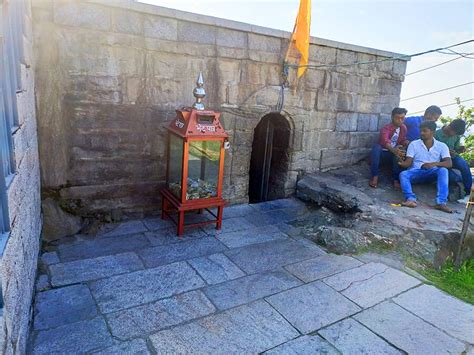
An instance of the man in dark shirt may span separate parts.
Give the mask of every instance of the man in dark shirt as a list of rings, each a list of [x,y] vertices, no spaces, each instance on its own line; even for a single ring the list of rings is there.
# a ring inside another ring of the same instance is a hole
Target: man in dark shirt
[[[403,124],[407,109],[397,107],[392,110],[392,122],[384,126],[380,131],[379,138],[379,142],[373,146],[371,154],[371,179],[368,185],[376,189],[378,182],[379,168],[382,162],[390,164],[392,168],[392,175],[393,183],[396,188],[400,188],[399,176],[400,168],[398,164],[399,160],[403,159],[405,152],[402,148],[407,146],[409,143],[406,138],[407,127]]]
[[[438,120],[442,113],[441,109],[437,106],[433,105],[427,108],[423,116],[411,116],[405,118],[404,123],[407,128],[407,138],[410,142],[415,140],[420,139],[420,126],[421,122],[426,121],[432,121],[436,122]]]

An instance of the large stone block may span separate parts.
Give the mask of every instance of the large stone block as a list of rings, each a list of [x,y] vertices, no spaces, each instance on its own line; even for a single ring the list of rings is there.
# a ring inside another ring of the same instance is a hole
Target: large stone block
[[[323,339],[318,335],[305,335],[292,340],[278,346],[264,353],[265,355],[290,354],[321,354],[332,355],[341,354],[338,350],[330,345],[327,341]]]
[[[316,109],[319,111],[327,111],[332,112],[337,111],[337,106],[338,94],[337,92],[322,90],[318,90]]]
[[[314,90],[319,89],[323,87],[325,83],[327,72],[322,70],[317,70],[311,69],[306,71],[304,78],[305,83],[305,87],[310,90]]]
[[[345,132],[353,131],[357,131],[358,118],[358,114],[356,113],[344,112],[339,112],[341,113],[337,113],[336,120],[336,131]]]
[[[178,21],[178,35],[177,37],[178,41],[191,42],[195,43],[210,44],[216,44],[216,36],[217,32],[216,28],[208,25],[201,24],[190,22]]]
[[[177,20],[169,18],[154,16],[146,16],[144,20],[144,36],[149,37],[163,39],[172,41],[176,41],[178,36],[178,24]]]
[[[143,35],[144,29],[143,21],[143,17],[140,13],[118,9],[114,9],[113,14],[113,27],[115,31],[126,33],[128,34]]]
[[[321,46],[312,44],[310,45],[309,54],[309,58],[310,62],[314,62],[318,64],[335,64],[336,62],[336,48]]]
[[[239,31],[232,30],[224,28],[217,28],[217,40],[216,42],[218,46],[230,47],[235,48],[247,48],[247,33]]]
[[[281,39],[252,33],[248,33],[248,45],[249,49],[253,51],[253,50],[272,53],[280,53],[281,47]]]
[[[378,115],[376,114],[366,114],[360,113],[358,116],[357,131],[362,132],[373,132],[378,130]]]
[[[377,133],[353,132],[350,132],[352,133],[349,133],[350,140],[349,147],[352,148],[371,148],[373,144],[377,143],[378,135]]]
[[[348,162],[352,162],[352,150],[342,150],[328,149],[322,151],[321,156],[320,168],[324,171],[329,169],[344,166],[348,164]]]
[[[379,93],[382,94],[387,95],[391,95],[395,96],[393,99],[389,100],[391,103],[395,103],[395,101],[399,100],[400,93],[402,84],[400,81],[383,79],[379,79],[378,81]]]
[[[110,30],[112,21],[112,14],[109,8],[92,4],[88,4],[77,2],[64,2],[54,7],[54,21],[57,23],[70,26],[77,26],[102,30]]]
[[[381,114],[379,115],[378,126],[378,130],[379,130],[387,124],[391,122],[391,115],[387,114]]]

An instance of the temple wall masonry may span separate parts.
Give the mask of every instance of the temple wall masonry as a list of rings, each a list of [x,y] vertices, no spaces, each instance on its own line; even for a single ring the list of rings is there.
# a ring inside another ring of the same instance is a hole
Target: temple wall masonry
[[[159,207],[159,189],[164,185],[166,165],[166,126],[173,117],[175,108],[191,105],[194,100],[192,93],[199,70],[203,72],[207,96],[204,101],[207,108],[223,112],[222,118],[232,145],[226,156],[224,189],[226,197],[233,203],[248,201],[249,168],[254,128],[263,116],[275,111],[280,93],[282,59],[286,50],[289,36],[286,32],[210,17],[126,1],[35,1],[34,13],[37,101],[42,182],[44,191],[54,191],[66,210],[83,216],[111,213],[116,210],[135,216],[156,212]],[[290,127],[289,165],[285,194],[293,193],[298,177],[305,173],[326,170],[357,162],[366,157],[380,127],[390,120],[390,112],[398,103],[406,66],[406,61],[396,60],[367,65],[330,67],[307,70],[296,91],[285,90],[284,106],[280,113],[288,120]],[[319,65],[348,64],[356,62],[379,60],[397,54],[312,37],[309,64]]]

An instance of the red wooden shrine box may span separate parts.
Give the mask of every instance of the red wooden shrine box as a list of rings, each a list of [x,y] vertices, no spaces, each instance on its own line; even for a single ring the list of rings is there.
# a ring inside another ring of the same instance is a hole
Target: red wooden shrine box
[[[176,111],[176,119],[169,125],[166,187],[161,191],[162,201],[162,219],[170,218],[177,226],[177,236],[183,235],[184,227],[216,223],[216,229],[221,229],[223,209],[226,202],[222,197],[222,191],[225,149],[228,144],[228,136],[220,122],[220,113],[213,111],[205,110],[200,100],[205,94],[196,96],[196,92],[202,84],[201,74],[194,94],[198,99],[194,106],[199,108],[187,108]],[[201,212],[206,211],[214,218],[209,220],[202,220],[196,223],[185,224],[185,213],[192,211]],[[217,214],[210,209],[217,208]]]

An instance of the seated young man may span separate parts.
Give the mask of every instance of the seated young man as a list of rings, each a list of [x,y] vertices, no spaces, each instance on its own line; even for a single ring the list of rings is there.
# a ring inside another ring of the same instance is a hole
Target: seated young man
[[[461,146],[461,137],[465,132],[466,124],[464,120],[460,119],[455,119],[448,125],[437,130],[435,134],[435,139],[446,144],[450,151],[452,162],[452,168],[460,171],[464,188],[465,195],[469,197],[473,181],[469,165],[459,154],[463,152],[465,148]],[[450,180],[455,182],[459,181],[457,174],[451,170],[449,172]]]
[[[392,175],[393,183],[396,188],[400,188],[399,177],[400,168],[398,164],[399,160],[403,159],[405,152],[402,148],[407,146],[408,142],[406,139],[406,126],[403,124],[407,109],[397,107],[393,109],[391,114],[392,122],[384,126],[380,131],[379,138],[379,142],[373,146],[371,154],[371,178],[369,184],[371,187],[376,188],[378,184],[379,169],[382,162],[390,164],[392,168]]]
[[[425,121],[420,124],[421,139],[411,142],[408,147],[405,161],[399,163],[400,166],[409,169],[400,173],[400,181],[402,190],[405,196],[406,200],[402,205],[413,208],[417,206],[417,200],[412,188],[412,183],[418,184],[429,183],[437,180],[437,195],[435,208],[444,212],[451,213],[453,212],[447,207],[448,189],[449,182],[448,169],[452,167],[452,163],[450,153],[447,145],[434,139],[434,135],[436,130],[436,123],[433,121]]]
[[[432,121],[436,122],[438,120],[442,113],[441,109],[437,106],[433,105],[427,108],[423,116],[414,116],[406,117],[404,123],[407,128],[407,138],[410,142],[415,140],[420,139],[420,126],[421,122],[426,121]]]

